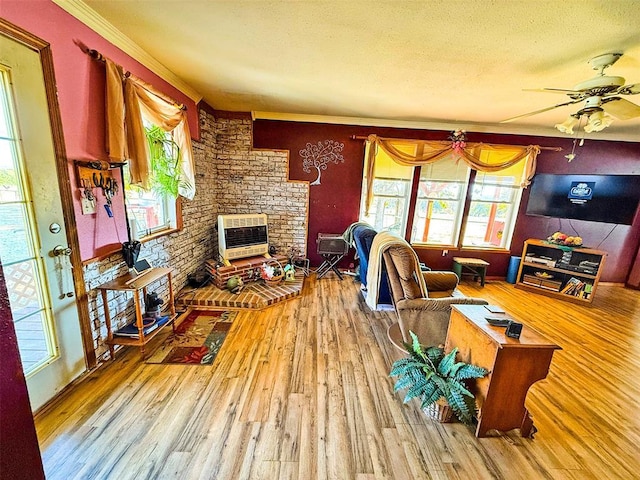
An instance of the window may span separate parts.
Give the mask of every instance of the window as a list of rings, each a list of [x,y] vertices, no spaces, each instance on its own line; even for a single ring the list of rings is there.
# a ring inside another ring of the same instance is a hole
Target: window
[[[411,238],[411,243],[419,243],[450,246],[457,244],[465,201],[470,169],[466,164],[452,156],[421,167]]]
[[[377,230],[389,231],[401,236],[405,232],[414,167],[400,165],[393,161],[385,152],[380,150],[376,155],[373,188],[373,196],[369,210],[369,214],[365,216],[364,207],[364,198],[366,187],[366,180],[363,184],[363,192],[360,217],[361,221],[369,223]],[[407,153],[414,153],[416,147],[412,144],[397,144],[397,148]]]
[[[150,189],[146,190],[139,186],[130,184],[130,175],[128,165],[123,166],[123,180],[125,187],[125,203],[127,214],[132,230],[132,238],[143,237],[178,228],[178,214],[177,210],[178,182],[176,176],[178,165],[178,150],[170,132],[167,132],[145,121],[145,129],[150,151],[151,166]]]
[[[471,201],[462,246],[467,247],[509,248],[522,191],[521,184],[525,162],[520,162],[508,168],[495,172],[477,172],[472,189]],[[480,157],[489,164],[499,163],[506,153],[513,156],[513,152],[501,153],[483,150]]]
[[[526,160],[496,172],[476,172],[474,177],[470,166],[453,154],[422,166],[406,166],[395,163],[381,147],[376,153],[374,167],[373,195],[368,216],[364,211],[366,192],[366,176],[363,182],[362,204],[360,220],[368,223],[378,230],[386,230],[405,238],[407,230],[407,218],[412,218],[410,240],[412,244],[447,247],[490,248],[509,248],[520,201]],[[483,164],[499,165],[518,154],[522,150],[506,148],[495,149],[479,146],[474,156],[479,156]],[[415,143],[394,141],[393,146],[405,153],[414,154],[419,145]],[[412,181],[414,172],[420,176],[415,187]],[[465,205],[469,214],[464,217]],[[409,207],[415,203],[411,212]]]

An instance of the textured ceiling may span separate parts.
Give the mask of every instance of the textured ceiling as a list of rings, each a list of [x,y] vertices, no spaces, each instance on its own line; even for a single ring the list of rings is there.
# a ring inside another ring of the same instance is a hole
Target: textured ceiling
[[[522,89],[547,87],[569,88],[596,75],[587,62],[591,57],[610,52],[621,52],[625,54],[606,74],[626,77],[626,83],[640,83],[640,2],[636,0],[574,0],[556,1],[539,0],[319,1],[304,0],[294,1],[171,1],[167,0],[123,1],[84,0],[86,4],[196,90],[215,109],[358,117],[391,121],[415,121],[447,128],[458,126],[471,130],[564,136],[552,127],[579,109],[580,104],[563,107],[505,125],[498,121],[570,100],[563,94],[529,92]],[[640,141],[640,118],[623,121],[616,120],[608,129],[585,137]],[[640,105],[640,95],[624,97]]]

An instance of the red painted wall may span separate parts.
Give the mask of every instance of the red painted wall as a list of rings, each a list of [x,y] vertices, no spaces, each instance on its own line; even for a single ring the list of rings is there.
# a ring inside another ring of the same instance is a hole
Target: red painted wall
[[[362,140],[351,140],[352,135],[365,136],[372,133],[387,137],[444,140],[450,135],[449,131],[432,131],[262,120],[255,120],[254,125],[254,147],[290,150],[290,179],[314,181],[316,172],[304,173],[299,152],[306,144],[332,140],[344,143],[344,163],[329,166],[322,174],[321,185],[310,186],[310,198],[308,252],[313,264],[317,265],[322,259],[315,253],[317,232],[343,232],[350,224],[358,219],[361,192],[364,149]],[[420,259],[435,269],[451,269],[452,255],[471,256],[485,259],[491,263],[488,276],[505,276],[511,255],[520,255],[526,238],[544,238],[559,229],[572,234],[575,228],[587,246],[609,252],[602,278],[603,281],[624,283],[640,241],[640,215],[636,216],[633,226],[621,225],[614,228],[611,224],[570,220],[550,219],[525,215],[529,192],[525,190],[516,224],[510,252],[450,251],[443,257],[441,249],[417,248]],[[514,135],[483,134],[467,132],[468,141],[522,145],[536,144],[541,146],[562,147],[563,152],[542,151],[538,157],[538,172],[560,174],[640,174],[640,149],[637,143],[588,140],[576,152],[577,156],[570,164],[564,157],[571,149],[573,139]]]
[[[0,478],[8,480],[12,479],[19,480],[25,479],[36,480],[45,478],[39,447],[29,401],[26,383],[18,350],[18,346],[2,267],[0,262],[0,418],[1,431],[0,436]]]
[[[72,186],[76,186],[73,159],[106,159],[104,132],[104,65],[92,59],[79,48],[78,42],[100,52],[166,94],[187,106],[191,133],[194,138],[199,138],[199,130],[197,108],[193,101],[136,61],[111,44],[49,0],[0,0],[0,16],[50,43],[53,56],[59,103],[72,182]],[[82,215],[80,205],[80,191],[74,188],[75,208],[82,260],[100,256],[120,249],[120,244],[128,239],[124,213],[124,206],[121,192],[114,199],[114,218],[109,218],[103,206],[105,198],[100,191],[97,196],[99,203],[96,215]]]

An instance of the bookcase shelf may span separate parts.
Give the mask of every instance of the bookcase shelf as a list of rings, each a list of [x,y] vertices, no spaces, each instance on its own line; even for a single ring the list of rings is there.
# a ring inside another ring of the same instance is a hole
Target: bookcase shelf
[[[525,242],[515,287],[577,303],[591,303],[595,295],[607,253],[603,251],[580,247],[567,247],[553,244],[543,240],[535,239],[529,239]]]

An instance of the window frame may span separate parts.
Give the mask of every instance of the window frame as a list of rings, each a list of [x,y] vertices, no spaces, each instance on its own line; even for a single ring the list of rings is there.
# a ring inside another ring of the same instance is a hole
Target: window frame
[[[169,222],[156,228],[143,230],[137,229],[135,233],[131,231],[132,227],[137,224],[129,208],[133,208],[128,203],[127,190],[140,187],[130,185],[129,178],[128,165],[121,166],[121,174],[124,194],[124,203],[125,213],[127,220],[127,226],[131,238],[136,239],[142,242],[146,242],[158,238],[183,230],[182,205],[181,196],[179,195],[173,199],[168,195],[161,197],[164,204],[163,209],[169,208]],[[156,125],[149,122],[145,121],[145,135],[148,137],[147,127]],[[172,132],[166,132],[166,135],[171,136]]]

